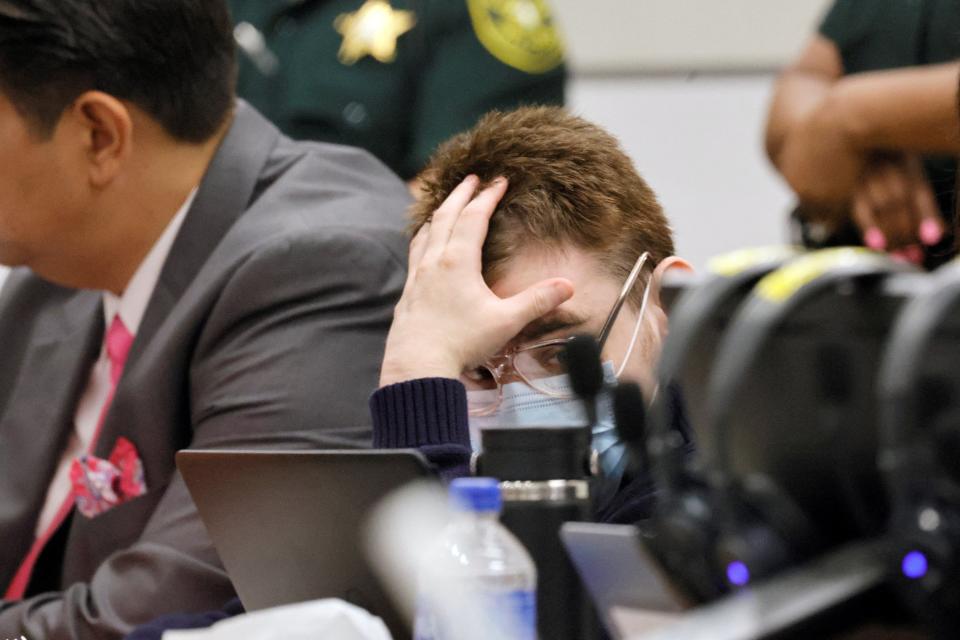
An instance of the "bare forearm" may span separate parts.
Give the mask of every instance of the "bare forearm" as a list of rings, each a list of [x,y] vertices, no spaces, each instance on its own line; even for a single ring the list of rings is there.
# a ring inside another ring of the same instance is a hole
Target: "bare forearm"
[[[957,115],[957,82],[960,64],[949,64],[851,75],[835,82],[818,104],[806,103],[806,111],[790,128],[773,157],[776,167],[803,201],[816,204],[839,204],[849,199],[858,182],[866,158],[879,151],[927,154],[960,152],[960,119]]]
[[[844,73],[840,53],[835,44],[822,36],[816,34],[807,44],[802,52],[780,76],[775,86],[767,121],[766,134],[766,150],[772,162],[779,167],[779,156],[788,139],[827,98],[832,87]]]
[[[765,135],[765,145],[768,156],[775,166],[779,166],[779,156],[789,136],[807,118],[822,105],[829,95],[835,81],[823,75],[800,70],[789,70],[782,75],[776,85],[769,113]]]
[[[868,154],[855,146],[844,132],[836,109],[827,108],[828,97],[796,125],[785,139],[775,159],[775,166],[802,202],[822,208],[839,206],[847,202],[857,183]]]
[[[924,67],[915,67],[850,75],[837,82],[820,108],[835,111],[835,120],[842,129],[842,133],[854,147],[865,151],[884,150],[930,154],[941,153],[960,153],[960,119],[958,119],[957,92],[960,64],[951,63]]]

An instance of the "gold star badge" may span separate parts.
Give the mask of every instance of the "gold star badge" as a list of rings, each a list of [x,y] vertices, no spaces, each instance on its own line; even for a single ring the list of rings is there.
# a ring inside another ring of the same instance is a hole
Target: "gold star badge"
[[[334,27],[344,37],[338,55],[341,64],[351,65],[368,55],[383,63],[389,63],[395,60],[398,38],[416,25],[416,19],[412,11],[395,10],[387,0],[367,0],[356,12],[342,14],[335,19]]]

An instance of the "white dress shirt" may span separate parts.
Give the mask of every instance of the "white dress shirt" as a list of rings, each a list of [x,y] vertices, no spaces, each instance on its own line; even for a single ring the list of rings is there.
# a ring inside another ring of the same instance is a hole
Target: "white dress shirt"
[[[74,420],[74,429],[54,475],[35,532],[39,538],[53,524],[57,514],[72,490],[69,472],[74,459],[90,451],[101,414],[110,394],[110,361],[104,344],[90,373],[87,385],[80,398]],[[120,297],[108,292],[103,292],[103,307],[105,319],[105,328],[109,328],[114,318],[118,314],[129,332],[135,336],[175,239],[196,194],[194,189],[143,260]]]

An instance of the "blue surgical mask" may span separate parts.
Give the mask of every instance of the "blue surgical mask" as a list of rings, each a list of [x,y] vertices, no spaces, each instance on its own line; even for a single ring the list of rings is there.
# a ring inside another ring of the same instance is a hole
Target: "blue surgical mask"
[[[469,416],[469,423],[471,443],[475,451],[481,451],[480,433],[484,428],[495,427],[506,428],[583,426],[588,423],[587,414],[582,400],[576,396],[566,397],[555,397],[539,392],[523,382],[514,382],[503,385],[501,402],[494,413],[484,416]],[[609,493],[616,490],[627,463],[625,446],[620,439],[616,429],[611,398],[605,392],[597,400],[597,421],[592,427],[592,448],[598,452],[600,465],[604,478],[599,496],[595,496],[598,504],[603,504]],[[568,375],[561,375],[539,382],[559,392],[573,394]],[[468,391],[468,396],[477,404],[489,404],[491,394],[496,395],[496,390]],[[608,361],[603,366],[605,383],[609,385],[617,383],[613,363]]]

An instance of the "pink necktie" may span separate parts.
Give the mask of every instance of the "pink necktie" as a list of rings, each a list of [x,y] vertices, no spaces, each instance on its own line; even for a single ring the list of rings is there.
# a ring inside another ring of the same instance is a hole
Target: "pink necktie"
[[[110,364],[110,387],[98,420],[96,428],[87,453],[91,455],[95,447],[107,413],[111,405],[116,388],[122,374],[134,337],[126,327],[118,314],[113,319],[105,337],[105,348]],[[74,507],[75,498],[72,492],[62,504],[50,526],[34,542],[30,550],[18,569],[4,596],[4,600],[18,600],[23,598],[31,579],[33,569],[43,549],[63,523]]]

